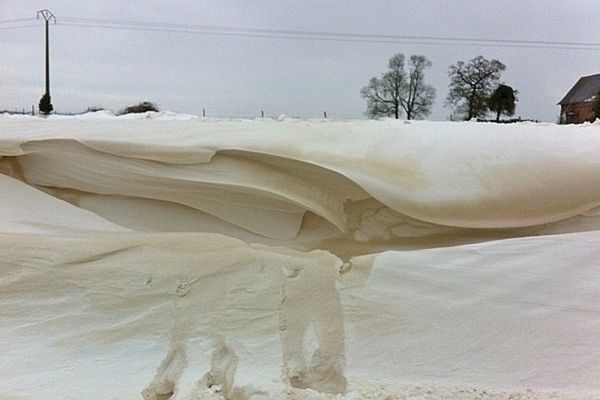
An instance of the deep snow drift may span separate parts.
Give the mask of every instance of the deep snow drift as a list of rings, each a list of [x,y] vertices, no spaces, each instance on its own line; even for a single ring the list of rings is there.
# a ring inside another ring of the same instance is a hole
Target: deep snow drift
[[[293,120],[210,120],[166,113],[123,118],[97,113],[79,117],[43,119],[0,115],[0,311],[0,398],[88,399],[415,398],[595,398],[600,395],[600,155],[600,126],[510,125],[434,122]]]

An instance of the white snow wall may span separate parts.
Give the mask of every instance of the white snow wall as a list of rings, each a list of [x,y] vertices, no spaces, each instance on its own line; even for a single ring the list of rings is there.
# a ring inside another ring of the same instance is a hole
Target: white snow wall
[[[299,398],[374,393],[371,385],[384,385],[393,396],[402,394],[396,384],[455,385],[527,393],[525,389],[579,396],[600,394],[600,343],[597,339],[600,256],[600,126],[565,127],[546,124],[505,125],[443,122],[259,120],[247,121],[97,118],[43,119],[0,116],[0,186],[3,192],[0,215],[0,338],[7,350],[0,355],[0,398],[152,399],[281,397],[281,389]]]

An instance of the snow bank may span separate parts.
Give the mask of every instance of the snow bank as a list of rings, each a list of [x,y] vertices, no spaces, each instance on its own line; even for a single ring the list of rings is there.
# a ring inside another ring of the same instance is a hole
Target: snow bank
[[[0,337],[5,351],[0,352],[0,398],[89,399],[438,399],[553,399],[600,398],[599,303],[600,299],[600,127],[592,125],[562,127],[546,124],[496,125],[492,124],[377,121],[274,120],[236,121],[209,120],[166,114],[130,119],[105,115],[47,119],[0,117],[0,278]]]
[[[108,220],[124,221],[138,199],[169,214],[168,223],[158,230],[178,231],[183,230],[214,231],[214,218],[222,222],[218,232],[239,231],[234,236],[260,242],[320,248],[333,240],[353,255],[352,246],[375,240],[384,241],[386,246],[363,248],[362,254],[392,248],[429,247],[428,236],[443,236],[448,243],[466,243],[482,237],[489,239],[552,232],[569,232],[599,227],[598,218],[588,214],[600,205],[600,162],[596,152],[600,145],[600,130],[594,125],[564,127],[547,124],[525,124],[505,125],[468,123],[373,121],[332,122],[325,120],[284,120],[228,121],[196,119],[186,120],[83,120],[76,118],[56,121],[30,118],[1,120],[0,150],[6,166],[26,182],[44,188],[53,188],[53,194],[60,197],[66,189],[71,199],[86,197],[79,205],[99,213]],[[321,228],[309,230],[302,220],[316,215]],[[121,205],[106,214],[100,210],[107,200]],[[136,222],[135,229],[157,230],[150,217],[146,228]],[[191,214],[198,223],[188,226]]]

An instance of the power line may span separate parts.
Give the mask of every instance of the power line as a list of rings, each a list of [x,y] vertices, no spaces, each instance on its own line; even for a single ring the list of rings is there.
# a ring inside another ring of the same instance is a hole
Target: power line
[[[471,43],[464,41],[456,42],[452,42],[447,39],[443,41],[408,39],[384,40],[344,37],[332,37],[304,36],[288,34],[277,34],[257,33],[233,31],[216,31],[196,29],[189,29],[162,27],[115,25],[100,24],[73,22],[62,22],[58,24],[64,26],[118,30],[166,32],[194,34],[220,36],[243,37],[268,38],[313,41],[349,42],[370,43],[407,44],[445,46],[456,46],[479,47],[488,46],[500,48],[550,49],[565,50],[577,50],[600,51],[600,44],[597,44],[593,47],[576,46],[574,41],[571,45],[564,45],[560,46],[548,44],[529,44],[493,43],[477,42]]]
[[[288,39],[344,41],[376,43],[405,43],[438,45],[442,44],[455,45],[507,47],[558,49],[570,49],[587,50],[600,49],[600,43],[590,42],[523,40],[455,37],[397,35],[362,33],[289,30],[207,25],[127,20],[65,17],[60,20],[65,21],[64,25],[116,29],[140,30],[206,34],[230,36],[261,37]]]
[[[0,30],[8,30],[21,29],[26,28],[39,27],[39,25],[37,24],[28,24],[26,25],[14,26],[6,27],[0,26]]]
[[[600,50],[600,43],[589,42],[523,40],[484,38],[401,35],[301,30],[292,30],[192,24],[131,20],[102,19],[93,18],[65,17],[61,19],[60,25],[75,27],[138,31],[165,32],[231,37],[246,37],[314,41],[378,43],[383,44],[400,44],[480,47],[484,46],[502,48],[547,49],[562,50],[588,50],[596,51]],[[0,24],[20,23],[33,20],[36,18],[21,18],[19,19],[0,20]],[[0,30],[8,30],[35,27],[29,24],[4,27],[0,25]]]
[[[32,17],[30,18],[24,18],[14,19],[0,20],[0,24],[4,24],[17,23],[35,20],[37,19]]]

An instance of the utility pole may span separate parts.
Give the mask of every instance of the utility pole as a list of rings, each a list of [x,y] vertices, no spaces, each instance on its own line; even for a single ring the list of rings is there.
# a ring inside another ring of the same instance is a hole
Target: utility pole
[[[50,85],[49,62],[49,21],[53,19],[56,24],[56,18],[52,12],[46,9],[37,11],[37,18],[39,19],[41,15],[45,22],[45,93],[40,101],[39,109],[41,113],[45,114],[49,114],[53,109],[51,102],[50,93]]]

